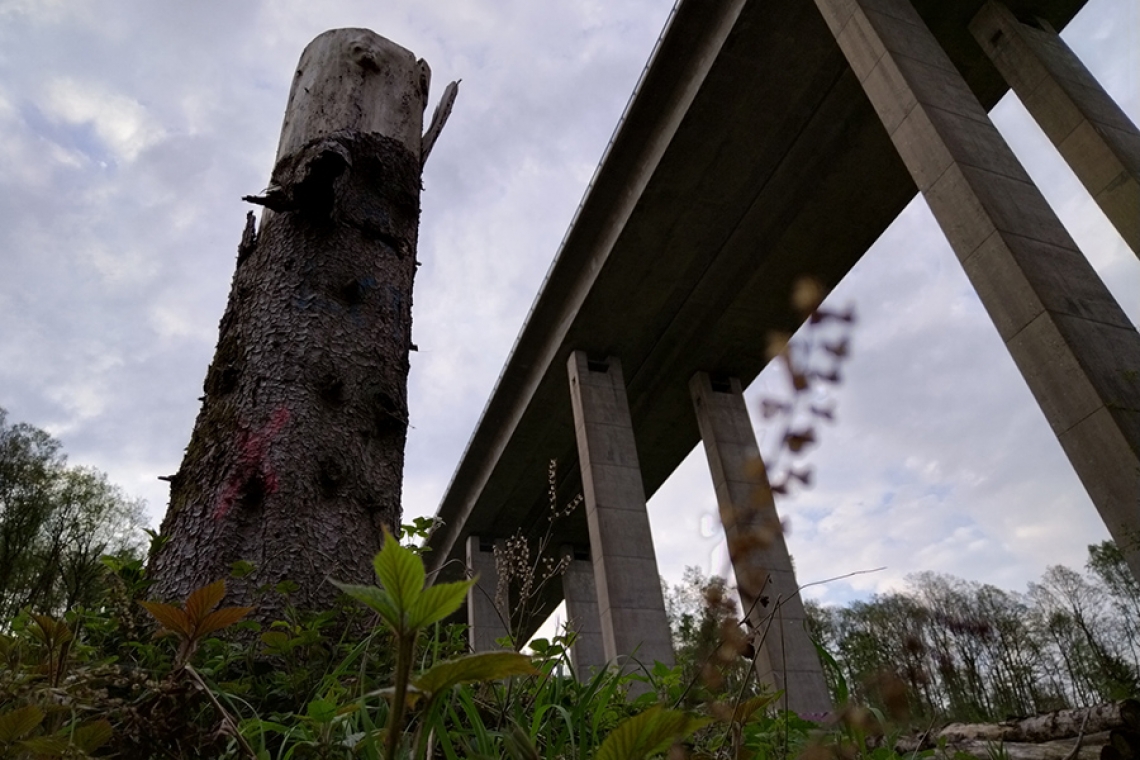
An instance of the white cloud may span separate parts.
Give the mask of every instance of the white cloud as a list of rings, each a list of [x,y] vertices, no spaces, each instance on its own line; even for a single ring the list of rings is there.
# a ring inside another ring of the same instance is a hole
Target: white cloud
[[[197,320],[186,304],[174,304],[162,302],[158,302],[151,307],[150,316],[150,322],[157,335],[163,338],[190,338],[210,344],[216,339],[216,326],[208,323],[204,324]]]
[[[70,6],[75,5],[67,0],[0,0],[0,18],[7,17],[23,17],[35,23],[59,23],[68,17],[72,10]]]
[[[145,106],[129,96],[109,90],[104,83],[90,81],[82,82],[69,76],[52,77],[45,86],[41,108],[49,118],[73,125],[90,124],[117,161],[128,163],[135,160],[140,152],[160,141],[166,132],[149,114]]]
[[[90,241],[80,251],[81,256],[99,273],[104,284],[116,288],[137,288],[146,284],[155,277],[159,269],[158,263],[148,251],[139,247],[129,247],[125,245],[114,246],[105,244],[100,241]]]

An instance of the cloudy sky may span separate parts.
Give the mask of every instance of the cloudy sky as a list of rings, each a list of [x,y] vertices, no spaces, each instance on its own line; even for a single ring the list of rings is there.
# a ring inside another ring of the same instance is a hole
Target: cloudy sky
[[[146,499],[155,526],[166,508],[166,485],[155,478],[175,472],[189,438],[227,295],[245,212],[241,197],[266,186],[293,68],[306,42],[329,27],[371,27],[428,60],[433,70],[433,104],[446,81],[463,78],[461,96],[425,170],[414,331],[404,515],[433,513],[593,171],[671,8],[672,0],[439,0],[181,2],[50,0],[0,0],[0,403],[13,419],[44,427],[63,441],[72,462],[101,468],[129,493]],[[811,456],[817,485],[782,503],[801,583],[885,565],[886,570],[812,588],[811,595],[834,603],[894,586],[908,573],[931,569],[1021,590],[1051,563],[1083,564],[1086,544],[1106,538],[1106,532],[924,204],[915,201],[835,292],[833,302],[854,305],[859,316],[843,384],[832,393],[840,415]],[[1130,253],[1014,98],[1007,95],[993,118],[1127,313],[1140,322],[1140,261]],[[663,574],[676,582],[687,564],[722,573],[724,562],[707,468],[700,456],[691,456],[649,505]],[[1064,36],[1133,120],[1140,120],[1140,6],[1135,0],[1091,0]],[[749,396],[785,394],[779,374],[765,373]]]

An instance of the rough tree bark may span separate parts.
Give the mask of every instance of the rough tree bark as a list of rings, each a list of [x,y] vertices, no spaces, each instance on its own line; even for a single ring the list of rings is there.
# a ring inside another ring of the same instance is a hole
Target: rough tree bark
[[[431,70],[412,53],[366,29],[336,29],[320,35],[303,52],[293,81],[271,183],[262,195],[245,198],[265,207],[258,230],[249,213],[215,355],[206,377],[203,404],[180,470],[171,477],[171,499],[161,532],[168,540],[150,561],[156,597],[179,600],[206,583],[229,576],[232,562],[247,560],[257,569],[248,579],[229,582],[229,603],[250,602],[255,588],[288,579],[300,585],[291,602],[307,610],[328,606],[337,592],[326,579],[371,582],[371,559],[381,546],[382,527],[397,530],[401,514],[401,485],[408,414],[406,392],[422,164],[434,135],[420,139]],[[268,620],[281,610],[271,599],[263,600],[259,615]]]

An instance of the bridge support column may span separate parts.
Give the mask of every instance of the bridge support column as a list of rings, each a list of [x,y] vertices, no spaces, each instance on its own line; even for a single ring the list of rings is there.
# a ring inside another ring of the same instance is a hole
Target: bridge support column
[[[508,635],[505,610],[501,615],[495,604],[498,576],[493,550],[493,542],[472,534],[467,540],[467,570],[477,577],[476,584],[468,591],[467,602],[469,640],[472,651],[477,652],[491,651],[503,648],[495,641]]]
[[[647,512],[643,485],[620,362],[612,357],[602,362],[589,361],[584,351],[576,351],[569,356],[568,368],[578,450],[580,460],[605,660],[611,662],[618,657],[632,655],[650,667],[655,660],[673,665],[674,655]]]
[[[605,667],[606,661],[593,565],[588,551],[576,550],[572,545],[564,545],[561,556],[569,558],[566,570],[562,577],[563,596],[566,604],[568,620],[567,628],[575,634],[575,641],[571,648],[571,661],[578,680],[587,682],[596,671]]]
[[[1135,375],[1140,363],[1140,336],[1040,194],[948,57],[907,0],[815,0],[928,205],[948,239],[1026,381],[1135,576],[1140,579],[1140,384]]]
[[[789,554],[782,533],[773,497],[738,378],[716,379],[703,372],[692,376],[690,389],[698,423],[715,488],[721,521],[724,527],[741,601],[750,627],[763,636],[756,662],[757,677],[784,692],[783,707],[801,714],[830,712],[832,706],[819,657],[805,629],[806,617]]]
[[[1140,132],[1055,31],[1021,23],[1004,4],[990,1],[974,19],[970,28],[978,42],[1026,108],[1048,136],[1133,251],[1140,256]]]

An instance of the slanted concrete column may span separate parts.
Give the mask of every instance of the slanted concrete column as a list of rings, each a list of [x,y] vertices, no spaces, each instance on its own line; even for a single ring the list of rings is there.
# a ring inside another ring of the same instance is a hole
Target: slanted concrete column
[[[830,712],[832,707],[820,660],[805,628],[806,616],[764,466],[738,378],[713,379],[703,371],[691,378],[690,389],[698,423],[715,488],[721,521],[724,527],[740,597],[750,627],[762,636],[756,662],[757,677],[785,693],[783,707],[801,714]]]
[[[612,357],[600,362],[589,361],[584,351],[573,352],[569,358],[568,368],[579,457],[581,468],[605,660],[612,662],[616,657],[632,655],[649,668],[655,660],[673,665],[674,657],[648,517],[644,490],[620,362]]]
[[[1140,336],[1040,194],[938,43],[907,0],[815,0],[995,325],[1136,578],[1140,576]]]
[[[500,612],[496,607],[495,600],[498,577],[493,551],[494,542],[472,534],[467,540],[467,570],[477,577],[476,584],[469,590],[467,598],[468,633],[471,649],[475,652],[491,651],[503,648],[495,641],[508,635],[505,612]]]
[[[561,548],[562,557],[567,558],[568,564],[562,578],[563,595],[567,611],[567,628],[575,634],[575,641],[571,648],[571,661],[577,678],[584,682],[589,680],[597,670],[605,667],[606,661],[593,567],[588,550],[567,545]]]
[[[1065,158],[1073,170],[1134,252],[1140,255],[1140,131],[1102,87],[1054,30],[1021,23],[1004,4],[990,1],[972,21],[970,28],[978,42],[1029,112]]]

